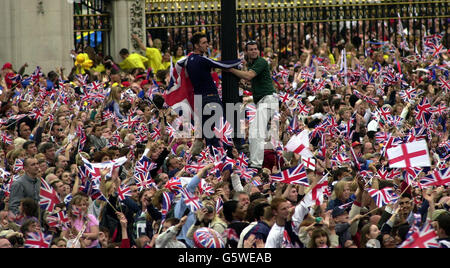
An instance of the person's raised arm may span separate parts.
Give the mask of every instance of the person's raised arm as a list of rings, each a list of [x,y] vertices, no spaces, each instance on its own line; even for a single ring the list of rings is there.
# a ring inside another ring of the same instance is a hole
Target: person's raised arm
[[[201,179],[207,170],[208,170],[214,166],[214,163],[210,163],[199,171],[191,180],[188,184],[186,188],[191,192],[194,192],[196,187],[197,187]]]
[[[311,62],[312,49],[302,49],[302,52],[307,54],[307,57],[304,64],[305,67],[309,67],[309,66]]]
[[[135,34],[130,35],[133,37],[131,38],[137,42],[140,49],[145,52],[147,48],[146,47],[143,43],[141,39]]]
[[[29,66],[28,63],[26,63],[22,66],[21,67],[18,72],[19,75],[23,75],[25,71],[25,69]]]

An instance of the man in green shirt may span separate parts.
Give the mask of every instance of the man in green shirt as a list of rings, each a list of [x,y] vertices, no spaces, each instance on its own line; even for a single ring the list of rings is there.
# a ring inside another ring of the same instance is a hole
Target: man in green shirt
[[[246,45],[245,49],[248,57],[248,71],[244,71],[236,69],[230,69],[229,71],[238,77],[246,80],[251,81],[251,90],[253,95],[253,99],[256,105],[256,117],[250,124],[249,134],[250,152],[250,167],[261,169],[264,158],[265,140],[268,132],[267,127],[269,121],[278,110],[278,100],[271,76],[271,72],[268,62],[260,56],[260,52],[257,43],[253,41],[249,41]]]

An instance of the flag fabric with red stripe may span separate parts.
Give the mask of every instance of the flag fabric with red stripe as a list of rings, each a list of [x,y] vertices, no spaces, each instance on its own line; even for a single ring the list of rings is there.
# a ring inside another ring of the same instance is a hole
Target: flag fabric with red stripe
[[[314,158],[302,158],[302,162],[304,163],[306,169],[310,169],[314,171],[316,166],[316,162]]]
[[[198,210],[199,209],[203,208],[203,206],[198,196],[195,195],[184,188],[183,187],[180,191],[185,204],[189,207],[192,212],[194,212]]]
[[[225,248],[225,243],[220,233],[219,233],[213,229],[205,227],[202,227],[195,231],[193,238],[195,247],[198,248]]]
[[[29,232],[24,243],[24,247],[27,248],[49,248],[50,245],[52,240],[53,235],[45,235],[44,233],[40,232],[39,233],[35,232]]]
[[[200,194],[205,194],[209,196],[213,194],[214,194],[214,189],[210,184],[206,182],[206,180],[202,178],[200,182],[199,189]]]
[[[162,195],[163,200],[161,208],[161,212],[163,217],[163,219],[165,219],[167,214],[170,210],[172,207],[172,202],[174,198],[174,194],[173,193],[163,192]]]
[[[309,148],[309,139],[306,130],[304,130],[299,134],[292,137],[286,145],[285,147],[287,151],[293,152],[300,155],[305,158],[311,158],[314,156],[313,155]]]
[[[173,177],[168,180],[164,187],[172,192],[174,192],[179,193],[182,188],[183,188],[181,180],[179,177]]]
[[[398,199],[398,197],[395,193],[393,188],[391,187],[387,187],[380,190],[368,188],[367,191],[369,194],[374,200],[377,206],[381,208],[382,207],[388,204],[397,199]]]
[[[318,205],[318,206],[323,203],[324,199],[324,195],[326,191],[328,188],[328,174],[326,174],[326,175],[322,177],[320,181],[310,190],[304,198],[303,201],[307,207],[310,207],[314,205]]]
[[[125,200],[127,196],[128,197],[131,197],[131,190],[130,186],[124,185],[122,183],[117,190],[118,199],[121,201]]]
[[[194,89],[192,84],[188,76],[186,68],[188,58],[190,54],[188,56],[180,60],[176,63],[174,67],[171,64],[170,73],[170,81],[169,85],[167,89],[164,93],[164,97],[165,101],[169,106],[173,106],[182,102],[188,103],[193,111],[194,104]]]
[[[233,146],[233,142],[232,137],[233,129],[231,125],[226,119],[222,117],[220,120],[220,123],[218,128],[216,127],[214,127],[214,132],[216,136],[216,137],[220,139],[220,141],[229,146]]]
[[[50,227],[54,227],[59,228],[68,227],[69,221],[69,219],[66,211],[63,210],[56,213],[50,214],[46,219]]]
[[[55,206],[61,202],[57,193],[45,180],[41,178],[40,199],[39,206],[40,204],[41,209],[46,210],[52,213],[55,207]]]
[[[398,248],[439,248],[438,237],[430,222],[428,220],[421,229],[418,226],[414,225],[411,228],[409,234],[406,239]]]
[[[301,164],[296,167],[291,168],[278,173],[271,176],[272,180],[289,184],[300,184],[305,186],[309,186],[309,182],[307,177],[306,175],[306,171],[304,165],[305,164]]]
[[[450,168],[446,168],[440,169],[441,168],[436,168],[432,173],[420,179],[420,185],[425,188],[433,186],[450,185]]]
[[[389,161],[390,168],[421,167],[431,166],[428,150],[427,144],[425,140],[420,140],[410,143],[402,144],[398,146],[391,148],[387,149],[387,153]]]
[[[23,170],[24,168],[24,163],[22,159],[17,158],[15,161],[14,166],[14,173],[17,173]]]

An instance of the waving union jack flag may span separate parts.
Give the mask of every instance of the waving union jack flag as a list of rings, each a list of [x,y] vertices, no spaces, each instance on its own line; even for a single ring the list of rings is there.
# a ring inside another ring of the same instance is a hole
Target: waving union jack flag
[[[37,232],[31,233],[31,232],[27,234],[27,237],[24,243],[24,247],[27,248],[49,248],[53,236],[51,235],[46,235],[41,232]]]
[[[14,173],[17,173],[23,170],[24,168],[24,163],[22,159],[18,158],[15,160],[14,167]]]
[[[380,190],[368,188],[367,191],[372,198],[373,198],[377,206],[381,208],[387,204],[392,202],[398,199],[398,197],[395,193],[393,188],[391,187],[387,187]]]
[[[256,108],[255,104],[248,104],[246,107],[246,114],[249,121],[249,123],[253,122],[256,117]]]
[[[214,188],[208,183],[207,183],[205,179],[201,179],[199,187],[199,190],[200,194],[205,194],[209,196],[213,194],[214,194]]]
[[[126,199],[127,197],[131,197],[131,190],[130,186],[124,185],[122,183],[117,190],[118,197],[120,201],[122,201]]]
[[[40,202],[39,202],[41,209],[46,210],[52,213],[55,207],[55,206],[61,202],[57,193],[45,180],[41,178],[40,200]]]
[[[48,223],[50,227],[62,228],[63,227],[68,227],[69,221],[66,211],[63,210],[56,213],[51,214],[46,218]]]
[[[436,168],[431,174],[424,177],[420,179],[420,183],[421,187],[441,186],[442,185],[450,185],[450,168],[444,168],[442,169]]]
[[[220,120],[219,128],[214,127],[214,132],[216,136],[216,137],[220,139],[220,141],[229,146],[233,146],[233,142],[231,136],[232,138],[233,129],[231,125],[227,120],[222,117]]]
[[[201,202],[197,196],[191,193],[187,190],[184,188],[183,187],[180,191],[182,195],[184,202],[190,209],[193,212],[197,211],[199,209],[203,208],[203,206]]]
[[[412,226],[405,241],[398,248],[438,248],[439,244],[437,240],[438,238],[434,229],[428,220],[421,229],[416,225]]]
[[[306,170],[303,163],[296,167],[285,170],[280,173],[275,174],[271,176],[272,180],[289,184],[300,184],[305,186],[309,186],[309,182],[307,177],[306,174]]]
[[[32,80],[34,83],[38,83],[39,82],[41,77],[44,77],[44,74],[42,72],[40,67],[38,65],[36,69],[31,76]]]
[[[169,179],[165,185],[164,187],[172,192],[174,192],[179,193],[183,187],[182,184],[181,179],[178,177],[174,177],[170,179]]]

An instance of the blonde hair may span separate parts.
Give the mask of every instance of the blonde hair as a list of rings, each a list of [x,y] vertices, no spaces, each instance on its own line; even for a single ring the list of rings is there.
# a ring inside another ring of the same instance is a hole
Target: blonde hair
[[[26,151],[22,148],[18,148],[16,149],[15,149],[11,151],[7,154],[7,159],[9,159],[9,157],[12,161],[13,164],[14,162],[20,155],[21,154],[25,152]]]
[[[119,101],[121,100],[116,97],[117,93],[121,91],[122,89],[121,87],[115,86],[117,87],[112,87],[110,92],[107,98],[105,103],[108,104],[113,101],[117,102],[117,103],[121,102]]]
[[[345,181],[339,181],[334,187],[334,189],[332,195],[332,199],[341,199],[341,198],[343,195],[344,189],[345,191],[345,186],[349,186],[349,182]]]
[[[89,206],[89,197],[86,193],[82,192],[79,192],[75,194],[70,202],[69,216],[72,217],[74,216],[72,212],[73,206],[73,205],[77,205],[81,203],[83,201],[87,201]]]

